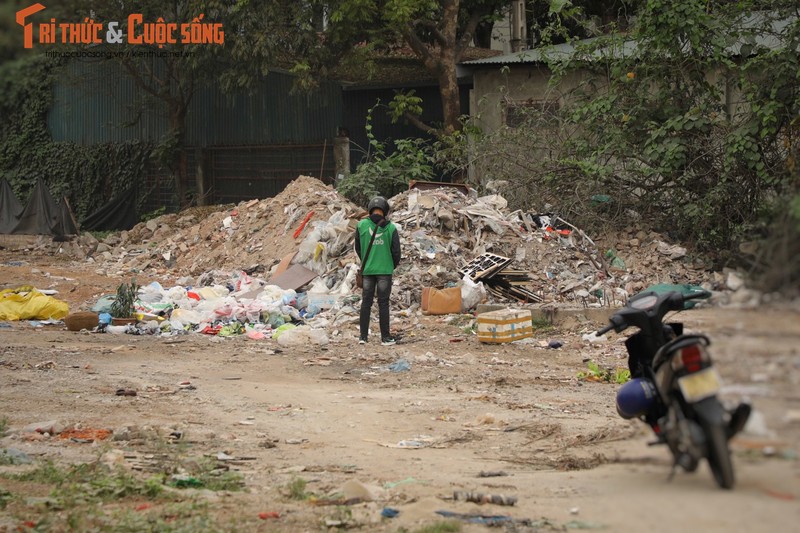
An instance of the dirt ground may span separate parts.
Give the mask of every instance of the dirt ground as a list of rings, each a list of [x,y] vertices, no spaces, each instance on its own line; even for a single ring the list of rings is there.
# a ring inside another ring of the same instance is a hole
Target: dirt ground
[[[733,491],[719,490],[705,464],[694,474],[679,472],[670,480],[671,461],[666,448],[647,446],[650,437],[640,423],[621,420],[613,409],[616,384],[581,381],[576,376],[592,361],[607,369],[626,365],[622,336],[612,336],[608,342],[589,345],[581,336],[603,324],[595,318],[577,316],[538,331],[532,342],[496,346],[481,344],[460,325],[441,317],[422,317],[413,329],[399,317],[393,326],[404,333],[401,343],[392,347],[356,344],[356,323],[340,329],[327,347],[281,348],[275,341],[209,337],[198,334],[163,338],[67,331],[63,326],[8,322],[0,326],[0,414],[7,426],[0,448],[15,448],[35,460],[33,465],[0,465],[0,494],[5,490],[7,506],[0,508],[0,532],[36,525],[44,513],[29,497],[43,495],[43,487],[14,480],[6,474],[26,471],[47,458],[64,465],[115,458],[124,468],[139,468],[179,454],[212,457],[243,476],[244,491],[181,490],[186,499],[205,501],[212,522],[198,529],[242,531],[320,531],[346,528],[362,531],[417,531],[445,520],[437,511],[500,517],[506,531],[562,531],[568,529],[603,529],[609,531],[786,531],[800,520],[800,391],[800,313],[795,305],[775,305],[753,309],[705,308],[680,314],[689,329],[708,333],[724,384],[724,400],[751,399],[757,412],[744,432],[732,442],[737,483]],[[85,264],[32,256],[21,258],[7,252],[0,254],[0,284],[5,287],[24,285],[56,289],[73,310],[89,307],[102,293],[112,292],[119,280],[98,275]],[[103,441],[34,436],[21,428],[47,420],[68,427],[111,429],[112,437]],[[515,497],[515,506],[454,501],[454,490]],[[47,509],[49,530],[68,530],[67,509]],[[113,505],[158,514],[134,498]],[[461,531],[483,531],[488,526],[459,520]],[[411,368],[397,373],[388,367],[403,358]],[[400,511],[394,519],[380,516],[385,507]],[[549,340],[564,342],[560,349],[546,348]],[[298,497],[292,486],[314,497]]]

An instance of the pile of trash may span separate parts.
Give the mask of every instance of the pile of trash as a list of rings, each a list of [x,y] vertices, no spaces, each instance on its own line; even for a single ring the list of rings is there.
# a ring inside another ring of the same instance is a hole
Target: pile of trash
[[[337,302],[336,313],[328,318],[314,316],[322,311],[313,300],[309,302],[309,294],[268,284],[241,271],[232,274],[213,271],[202,276],[197,286],[186,287],[181,285],[165,288],[156,281],[139,288],[135,306],[135,319],[123,324],[116,324],[110,315],[113,299],[101,298],[92,309],[99,317],[99,331],[140,335],[183,335],[191,332],[223,337],[244,335],[253,340],[272,338],[286,346],[326,345],[329,341],[326,330],[330,326],[358,321],[354,304],[359,298],[351,298]]]
[[[99,273],[136,278],[145,284],[138,292],[136,324],[121,325],[100,321],[106,331],[117,333],[176,335],[194,332],[220,336],[245,335],[253,339],[276,338],[280,344],[319,345],[328,343],[327,334],[357,323],[360,294],[354,283],[359,262],[353,249],[354,228],[366,212],[317,179],[301,175],[274,198],[241,202],[236,205],[200,207],[155,218],[95,244],[89,260],[95,262]],[[613,245],[599,246],[586,232],[553,214],[508,210],[506,199],[497,194],[482,196],[462,185],[424,183],[392,197],[390,218],[400,230],[403,259],[396,271],[392,300],[395,316],[415,319],[425,287],[461,290],[463,312],[468,312],[481,302],[594,307],[622,305],[628,297],[652,285],[665,283],[702,285],[714,289],[724,283],[720,275],[708,272],[703,264],[688,261],[685,248],[671,244],[658,234],[641,232],[618,235]],[[96,303],[94,311],[103,316],[109,298]]]
[[[507,200],[498,194],[480,197],[467,187],[442,184],[428,188],[412,188],[390,199],[392,210],[389,218],[399,227],[404,258],[394,275],[393,306],[411,311],[419,305],[422,287],[450,287],[463,284],[463,267],[485,254],[508,258],[506,270],[512,273],[511,282],[533,296],[521,303],[539,302],[552,305],[619,306],[630,295],[658,283],[696,284],[716,288],[723,283],[722,277],[708,272],[705,264],[688,261],[685,248],[669,243],[659,234],[640,232],[617,236],[615,244],[600,248],[585,232],[557,216],[507,210]],[[140,273],[161,279],[184,277],[185,285],[197,285],[210,271],[227,272],[231,277],[241,272],[256,279],[265,286],[288,267],[301,267],[306,276],[296,280],[315,284],[312,292],[351,296],[358,262],[352,246],[355,223],[367,213],[315,178],[300,176],[274,198],[247,201],[234,205],[197,208],[180,213],[161,216],[100,242],[94,255],[106,273],[121,275]],[[495,293],[490,293],[497,301],[514,301]],[[290,285],[285,287],[298,291],[303,287]]]

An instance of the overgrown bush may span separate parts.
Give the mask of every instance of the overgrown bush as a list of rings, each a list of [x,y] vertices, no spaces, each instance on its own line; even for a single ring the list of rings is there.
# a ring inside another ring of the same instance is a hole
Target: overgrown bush
[[[41,55],[32,55],[21,59],[0,64],[0,132],[0,175],[8,180],[19,200],[24,204],[39,177],[43,178],[55,198],[66,196],[78,220],[93,212],[111,197],[125,191],[132,183],[141,182],[153,149],[150,144],[139,142],[109,143],[90,145],[53,141],[47,126],[47,114],[52,102],[52,83],[62,71],[59,62]],[[137,199],[141,202],[145,200],[143,195]]]
[[[372,132],[372,115],[378,104],[368,111],[366,128],[369,144],[364,157],[364,161],[359,164],[354,172],[340,181],[337,185],[338,192],[346,197],[357,205],[366,206],[370,198],[376,195],[382,195],[388,198],[408,188],[410,180],[431,180],[434,174],[434,160],[429,142],[419,138],[400,139],[393,141],[393,151],[388,143],[379,141]]]
[[[552,91],[566,90],[565,78],[581,74],[581,84],[560,95],[561,108],[545,113],[535,109],[522,116],[514,128],[506,127],[476,140],[473,156],[481,178],[509,181],[511,203],[530,210],[555,209],[585,227],[607,224],[610,228],[647,224],[714,257],[718,264],[748,264],[756,271],[777,278],[765,286],[797,285],[800,272],[800,256],[795,252],[800,221],[800,193],[797,161],[800,118],[800,63],[796,51],[800,45],[800,23],[794,11],[747,12],[743,3],[712,11],[705,2],[645,2],[632,34],[606,36],[578,49],[568,60],[552,59]],[[750,240],[761,244],[755,256],[744,261],[739,245]],[[782,261],[776,273],[775,261]]]

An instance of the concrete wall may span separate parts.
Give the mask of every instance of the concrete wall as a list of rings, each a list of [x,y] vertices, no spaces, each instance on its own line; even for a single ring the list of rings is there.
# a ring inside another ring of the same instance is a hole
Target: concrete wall
[[[498,65],[494,68],[482,68],[474,72],[473,77],[474,86],[471,110],[471,115],[477,118],[477,124],[485,132],[495,131],[505,124],[505,110],[508,105],[519,105],[531,101],[546,101],[555,102],[564,107],[567,96],[585,77],[584,73],[570,73],[558,87],[549,87],[551,72],[546,66],[537,64],[521,64],[504,67]]]
[[[484,132],[492,132],[505,125],[505,108],[510,105],[522,105],[530,101],[542,101],[557,102],[561,107],[565,106],[571,92],[590,76],[584,71],[580,71],[569,73],[558,86],[549,86],[551,72],[544,64],[513,64],[508,66],[482,67],[473,72],[473,89],[470,106],[470,113]],[[719,87],[722,101],[729,116],[718,116],[719,120],[730,120],[735,123],[737,118],[749,113],[749,106],[735,84],[726,84],[724,70],[720,68],[707,73],[706,78],[710,84]],[[594,90],[603,91],[603,85],[598,84]]]

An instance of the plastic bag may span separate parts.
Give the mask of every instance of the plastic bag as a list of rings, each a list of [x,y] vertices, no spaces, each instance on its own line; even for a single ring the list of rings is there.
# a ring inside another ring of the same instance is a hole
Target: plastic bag
[[[277,341],[280,346],[301,346],[316,345],[320,346],[327,345],[329,340],[324,330],[320,329],[314,329],[306,325],[283,331],[279,336],[277,331],[273,337],[278,336]]]
[[[462,280],[461,290],[462,304],[462,312],[466,312],[472,309],[487,299],[487,292],[482,282],[475,283],[472,279],[465,275]]]
[[[282,324],[276,329],[272,336],[273,339],[279,340],[282,336],[291,331],[297,327],[293,324]]]
[[[110,313],[112,304],[115,302],[116,298],[115,294],[102,295],[91,309],[91,311],[98,313]]]
[[[138,291],[138,298],[141,302],[148,303],[152,303],[161,302],[165,292],[160,283],[154,281],[148,285],[140,287]]]
[[[43,294],[30,286],[24,286],[14,289],[7,289],[0,291],[0,320],[36,320],[61,319],[69,314],[68,303]]]

